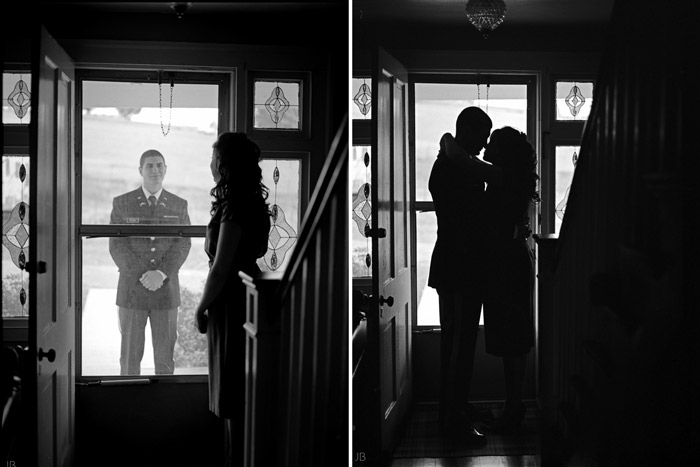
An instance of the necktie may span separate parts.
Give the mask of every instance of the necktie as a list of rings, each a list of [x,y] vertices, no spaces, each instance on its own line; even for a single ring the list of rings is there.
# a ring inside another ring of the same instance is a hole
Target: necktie
[[[149,222],[154,222],[155,216],[155,212],[157,203],[157,199],[154,195],[150,195],[149,198],[150,213],[151,221]]]

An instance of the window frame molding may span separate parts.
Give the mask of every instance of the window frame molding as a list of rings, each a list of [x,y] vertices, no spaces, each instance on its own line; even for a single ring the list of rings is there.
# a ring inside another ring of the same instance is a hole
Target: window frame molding
[[[556,162],[555,151],[557,146],[580,146],[583,134],[587,120],[556,120],[556,83],[562,81],[589,82],[593,83],[593,98],[595,97],[596,83],[597,77],[595,73],[587,72],[553,72],[548,74],[548,84],[542,98],[544,108],[543,117],[547,122],[543,122],[543,128],[547,128],[543,133],[541,148],[540,186],[541,202],[539,230],[539,234],[553,234],[555,229],[555,210],[557,201],[555,197],[555,180]]]

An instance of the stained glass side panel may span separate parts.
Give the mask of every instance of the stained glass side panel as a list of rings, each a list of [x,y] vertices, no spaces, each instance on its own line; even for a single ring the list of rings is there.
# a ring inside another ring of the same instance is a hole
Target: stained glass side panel
[[[364,236],[365,225],[372,226],[371,210],[371,146],[352,146],[351,159],[349,164],[350,174],[350,185],[352,201],[351,223],[352,267],[352,277],[368,277],[372,275],[372,245],[371,238]]]
[[[593,82],[588,82],[558,81],[556,84],[555,108],[556,106],[556,120],[561,121],[586,121],[590,113],[593,99]]]
[[[28,125],[30,121],[31,87],[31,77],[30,73],[3,73],[3,89],[2,124],[15,124]]]
[[[564,216],[570,188],[574,173],[575,167],[580,151],[580,146],[555,146],[555,153],[554,205],[555,219],[555,233],[559,233]]]
[[[29,288],[28,283],[28,273],[24,270],[24,266],[29,259],[28,251],[29,243],[29,157],[25,155],[2,155],[2,208],[3,214],[2,233],[2,317],[27,317]]]
[[[352,78],[352,118],[356,120],[367,120],[371,119],[371,107],[372,103],[371,82],[371,78],[368,77]]]
[[[301,81],[275,81],[259,80],[254,82],[254,129],[272,129],[301,130]]]
[[[258,259],[258,265],[262,271],[284,271],[287,265],[295,247],[300,226],[301,178],[301,158],[297,159],[264,159],[260,162],[263,178],[263,182],[269,190],[269,196],[267,200],[273,212],[267,252],[263,258]]]

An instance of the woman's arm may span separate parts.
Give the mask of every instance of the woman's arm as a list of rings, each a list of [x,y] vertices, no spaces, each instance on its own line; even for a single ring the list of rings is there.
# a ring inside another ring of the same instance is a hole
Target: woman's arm
[[[501,180],[501,172],[500,168],[474,157],[469,156],[457,143],[453,136],[449,133],[445,133],[440,140],[440,147],[450,161],[459,167],[476,175],[476,177],[488,183],[499,183]]]
[[[216,253],[205,283],[204,290],[199,304],[196,310],[196,321],[198,329],[201,333],[206,333],[207,319],[205,313],[222,290],[227,280],[230,276],[236,252],[240,242],[242,231],[239,224],[231,222],[222,222],[219,228],[219,236],[217,244]]]

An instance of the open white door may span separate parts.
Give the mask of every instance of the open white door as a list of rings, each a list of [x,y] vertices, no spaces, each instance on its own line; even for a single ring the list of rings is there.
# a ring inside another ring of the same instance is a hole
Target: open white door
[[[371,195],[373,224],[371,233],[373,250],[373,304],[367,318],[368,332],[368,354],[372,363],[372,385],[378,389],[373,394],[373,411],[377,456],[388,457],[398,441],[399,429],[405,420],[412,396],[411,339],[411,281],[409,187],[407,100],[408,92],[407,72],[401,64],[380,48],[374,61],[373,72],[372,191]]]
[[[36,433],[37,463],[38,467],[71,466],[74,460],[75,366],[75,264],[73,164],[74,146],[73,137],[74,65],[68,55],[42,26],[38,57],[34,57],[31,132],[31,200],[30,217],[31,247],[28,267],[30,274],[30,350],[36,352]]]

